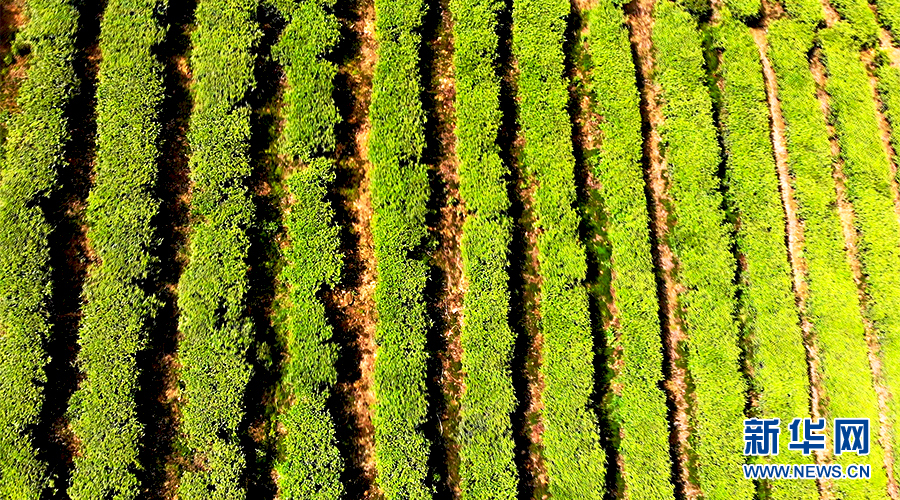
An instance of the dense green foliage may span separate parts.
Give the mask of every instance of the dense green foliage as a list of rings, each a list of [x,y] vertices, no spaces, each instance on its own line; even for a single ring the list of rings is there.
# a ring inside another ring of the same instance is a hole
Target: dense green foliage
[[[741,19],[748,20],[754,19],[760,17],[762,5],[759,0],[726,0],[723,8],[727,8],[731,14]],[[804,2],[802,6],[801,5],[795,6],[803,9],[809,8],[806,4],[809,2]]]
[[[430,498],[432,489],[427,483],[429,445],[421,429],[428,419],[426,393],[426,338],[429,325],[423,294],[429,272],[420,248],[427,233],[425,218],[429,193],[427,169],[421,162],[425,142],[424,129],[425,117],[420,97],[421,91],[419,55],[422,21],[426,6],[422,0],[376,0],[376,35],[378,42],[378,61],[374,69],[372,102],[370,108],[371,129],[369,155],[372,164],[371,183],[374,214],[372,224],[378,278],[375,294],[378,322],[376,335],[378,344],[374,386],[377,401],[374,411],[377,480],[387,498],[417,500]]]
[[[246,356],[255,330],[247,309],[248,279],[246,262],[249,244],[248,229],[253,221],[254,207],[245,181],[251,172],[248,150],[250,131],[250,111],[244,101],[253,84],[253,47],[259,35],[255,22],[257,0],[200,0],[195,11],[196,30],[192,34],[193,47],[191,57],[194,99],[188,137],[191,147],[192,212],[195,218],[189,246],[189,260],[179,283],[178,305],[181,312],[179,328],[183,335],[180,350],[182,394],[181,420],[185,443],[201,466],[185,471],[180,482],[179,495],[182,500],[222,500],[240,497],[245,490],[244,471],[247,460],[241,446],[239,433],[243,414],[245,388],[252,372]]]
[[[801,21],[814,25],[819,23],[824,22],[824,10],[821,0],[784,0],[784,8],[790,14],[792,18]]]
[[[276,57],[284,67],[287,84],[284,94],[284,121],[282,133],[282,152],[290,156],[307,159],[333,151],[335,144],[334,126],[341,120],[332,98],[333,79],[337,72],[336,65],[324,58],[340,38],[340,27],[332,12],[336,0],[276,0],[279,10],[288,22],[275,49]]]
[[[324,283],[332,287],[339,279],[342,263],[339,248],[339,229],[331,223],[334,211],[323,198],[334,177],[331,160],[320,157],[288,178],[288,189],[294,199],[285,223],[290,244],[284,251],[287,264],[282,273],[282,279],[288,287],[287,314],[284,324],[287,358],[283,377],[289,405],[280,420],[285,433],[283,440],[283,458],[278,465],[280,497],[287,499],[338,499],[344,490],[339,478],[344,464],[335,443],[334,426],[326,404],[337,376],[335,365],[337,346],[331,342],[332,328],[326,323],[324,307],[316,295]]]
[[[562,0],[513,0],[513,49],[519,68],[520,127],[524,142],[520,160],[535,187],[533,205],[536,221],[541,283],[540,311],[543,340],[540,369],[545,385],[543,393],[543,453],[549,478],[549,495],[559,499],[600,499],[604,493],[605,454],[599,442],[597,417],[591,401],[594,383],[593,342],[590,325],[587,290],[583,284],[586,274],[586,255],[578,234],[579,217],[573,206],[575,201],[574,162],[571,127],[567,110],[568,97],[563,50],[567,17],[570,10],[569,2]]]
[[[313,158],[333,151],[335,140],[334,128],[339,118],[332,96],[335,65],[323,59],[340,38],[339,27],[331,11],[334,2],[284,0],[278,7],[287,24],[274,51],[284,68],[287,84],[284,99],[283,151],[292,159],[298,156],[307,164],[289,177],[286,184],[291,201],[285,221],[288,244],[283,250],[285,265],[280,278],[287,288],[284,320],[282,324],[286,355],[283,374],[283,387],[288,406],[279,418],[284,434],[281,445],[281,458],[277,465],[280,498],[293,500],[306,499],[339,499],[343,492],[341,477],[343,462],[336,445],[334,424],[326,404],[336,380],[337,345],[332,342],[332,328],[326,321],[324,306],[317,296],[323,286],[334,286],[340,278],[342,265],[339,230],[332,222],[334,215],[330,204],[324,199],[334,179],[332,160],[325,158]]]
[[[837,211],[828,130],[816,93],[816,88],[806,55],[813,44],[813,32],[809,25],[789,20],[778,20],[769,27],[769,55],[778,78],[780,99],[786,126],[788,158],[799,216],[803,222],[808,288],[807,315],[813,327],[821,365],[821,381],[828,399],[822,399],[823,416],[830,419],[847,415],[870,418],[873,423],[878,421],[877,401],[873,386],[857,292],[845,253],[840,219]],[[860,482],[846,481],[839,484],[846,487],[872,488],[872,498],[883,494],[884,477],[880,461],[880,452],[874,439],[872,453],[868,458],[844,454],[842,460],[872,462],[873,480]],[[847,498],[865,498],[864,493]]]
[[[891,144],[895,151],[895,155],[900,153],[900,67],[892,66],[889,62],[885,62],[877,69],[878,85],[878,91],[884,108],[883,111],[888,122],[891,128]]]
[[[743,416],[746,387],[739,370],[740,353],[735,315],[735,259],[731,251],[731,240],[724,216],[717,172],[720,158],[709,93],[706,89],[700,38],[693,19],[675,3],[665,0],[657,3],[654,11],[655,21],[652,37],[656,49],[657,81],[661,87],[665,122],[662,130],[675,222],[670,231],[670,243],[679,265],[675,279],[686,289],[679,297],[687,339],[686,354],[689,376],[693,383],[692,444],[697,456],[698,485],[708,499],[750,499],[753,495],[753,485],[741,476]]]
[[[586,156],[588,165],[598,183],[606,219],[606,234],[611,246],[610,266],[615,269],[611,279],[617,315],[608,336],[621,364],[611,382],[621,388],[618,394],[613,393],[609,406],[610,419],[618,436],[617,448],[622,458],[622,476],[628,497],[634,500],[672,499],[674,494],[670,481],[671,461],[669,452],[666,398],[659,385],[663,377],[662,345],[649,233],[648,216],[641,165],[642,146],[641,117],[630,44],[621,8],[612,0],[603,0],[587,13],[589,64],[589,91],[594,113],[602,118],[600,147]]]
[[[877,10],[880,23],[890,31],[895,44],[900,45],[900,0],[876,0]]]
[[[154,192],[158,178],[159,134],[158,108],[163,96],[161,64],[153,52],[162,41],[165,33],[155,14],[166,6],[161,0],[111,0],[107,5],[101,22],[100,47],[102,55],[97,84],[97,155],[94,178],[87,205],[88,241],[96,256],[96,264],[90,267],[84,290],[84,316],[80,326],[78,363],[85,377],[70,403],[70,413],[74,416],[73,429],[80,443],[69,493],[73,499],[134,499],[140,491],[138,452],[144,430],[137,417],[136,400],[139,372],[136,358],[146,344],[160,302],[148,287],[157,263],[154,253],[157,236],[153,220],[160,207]]]
[[[890,161],[882,142],[876,115],[874,92],[865,67],[859,56],[859,47],[852,37],[850,27],[842,22],[819,33],[828,74],[827,89],[830,98],[846,181],[847,196],[853,207],[858,238],[859,259],[863,268],[868,299],[866,312],[883,342],[895,347],[900,340],[900,311],[897,307],[900,302],[900,231],[895,214],[891,186],[892,178]],[[866,495],[870,497],[885,493],[886,478],[882,468],[883,452],[874,442],[872,453],[861,460],[873,466],[873,477],[871,481],[838,485],[840,490],[846,490],[848,495]]]
[[[769,110],[759,51],[748,28],[723,11],[721,24],[714,31],[716,47],[722,50],[719,72],[723,85],[719,112],[726,156],[726,200],[737,219],[736,244],[744,263],[739,274],[741,324],[749,363],[752,368],[751,388],[757,395],[758,405],[752,417],[789,419],[809,415],[809,381],[806,354],[792,288],[791,273],[785,236],[785,220],[769,127]],[[815,499],[819,496],[815,483],[808,481],[769,481],[769,498],[786,500]],[[771,457],[771,463],[792,464],[812,463],[812,457],[789,449],[790,433],[780,434],[780,454]]]
[[[848,30],[855,38],[865,46],[874,46],[878,44],[879,30],[879,26],[875,14],[872,10],[867,0],[831,0],[831,3],[840,14],[851,26]]]
[[[496,30],[501,1],[493,0],[451,0],[450,6],[454,22],[454,65],[456,77],[457,151],[459,158],[460,195],[468,211],[463,227],[462,253],[464,274],[468,287],[465,297],[461,336],[463,370],[466,374],[465,389],[461,397],[460,422],[460,483],[462,498],[476,500],[511,500],[517,497],[517,483],[510,416],[515,408],[516,400],[513,390],[510,363],[515,337],[508,323],[509,298],[507,267],[512,223],[506,212],[510,206],[505,178],[508,172],[499,155],[497,139],[501,118],[499,106],[500,83],[494,66],[499,40]]]
[[[900,450],[900,364],[893,360],[900,360],[900,337],[895,333],[891,335],[882,334],[880,338],[882,370],[884,381],[892,395],[889,404],[894,450]],[[884,63],[878,70],[879,85],[878,90],[884,106],[884,111],[891,127],[891,141],[894,151],[893,161],[897,164],[900,159],[900,112],[900,68]],[[900,471],[895,469],[894,476],[900,478]]]
[[[38,458],[33,442],[33,434],[44,399],[42,387],[46,381],[44,370],[47,358],[44,348],[51,332],[49,304],[52,292],[49,241],[53,228],[44,211],[44,205],[58,187],[58,171],[65,166],[64,147],[68,139],[66,107],[75,90],[76,80],[73,63],[79,16],[69,0],[30,0],[25,3],[28,23],[15,41],[30,48],[27,75],[18,92],[16,110],[9,119],[0,187],[0,498],[8,500],[38,500],[46,483],[46,467]]]

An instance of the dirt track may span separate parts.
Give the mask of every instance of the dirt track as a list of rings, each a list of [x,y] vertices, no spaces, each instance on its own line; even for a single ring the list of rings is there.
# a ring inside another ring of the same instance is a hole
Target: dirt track
[[[671,215],[669,211],[672,201],[668,194],[668,184],[665,159],[661,153],[661,139],[660,130],[665,120],[660,103],[661,88],[651,79],[654,71],[654,51],[652,41],[653,20],[652,16],[653,0],[637,0],[627,6],[626,21],[630,28],[632,48],[639,72],[638,84],[641,95],[641,109],[645,127],[644,146],[645,175],[651,199],[651,227],[655,241],[654,256],[657,269],[661,276],[663,289],[660,293],[660,299],[665,312],[663,327],[667,379],[665,385],[670,407],[671,433],[670,440],[677,479],[676,490],[688,500],[700,498],[700,490],[693,481],[690,471],[694,468],[689,440],[690,430],[690,405],[686,365],[683,355],[683,344],[687,338],[682,328],[677,297],[683,288],[676,282],[677,261],[667,239]]]

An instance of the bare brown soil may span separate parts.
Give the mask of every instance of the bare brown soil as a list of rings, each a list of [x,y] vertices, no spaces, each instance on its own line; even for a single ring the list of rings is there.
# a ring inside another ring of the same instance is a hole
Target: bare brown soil
[[[345,4],[337,13],[343,27],[344,44],[339,49],[340,60],[337,81],[336,103],[343,119],[338,131],[337,159],[338,165],[338,190],[334,202],[339,224],[344,230],[342,240],[345,268],[341,283],[332,291],[326,293],[325,299],[334,321],[337,340],[341,345],[339,375],[333,412],[342,456],[349,457],[344,478],[348,497],[371,500],[382,499],[383,495],[377,485],[372,410],[375,403],[374,386],[375,335],[377,314],[374,301],[376,270],[373,239],[370,224],[372,217],[370,182],[371,165],[367,155],[370,126],[368,112],[372,89],[372,77],[377,56],[377,43],[375,39],[375,10],[371,0],[359,0]]]
[[[13,52],[13,42],[17,32],[22,29],[27,22],[23,0],[13,0],[0,3],[0,65],[2,76],[0,83],[0,110],[8,111],[14,109],[16,105],[17,92],[26,71],[27,57],[16,56]]]
[[[884,51],[888,56],[889,60],[889,64],[895,67],[900,67],[900,46],[895,46],[890,33],[885,29],[881,27],[879,37],[879,45],[882,51]],[[875,9],[874,4],[869,6]]]
[[[785,15],[783,5],[779,2],[771,0],[762,0],[762,7],[763,17],[761,21],[762,25],[767,27],[770,22],[780,18]]]
[[[0,55],[5,56],[10,53],[13,40],[16,33],[24,27],[28,20],[25,13],[26,8],[23,0],[5,0],[0,5]]]
[[[631,41],[639,72],[639,81],[641,96],[641,109],[645,125],[644,155],[646,180],[651,200],[651,227],[656,243],[654,254],[655,264],[659,270],[662,285],[659,298],[665,314],[663,325],[665,353],[668,375],[665,387],[670,406],[672,424],[670,442],[674,454],[673,459],[677,490],[686,500],[700,499],[701,493],[690,472],[694,467],[691,448],[689,442],[691,405],[689,400],[688,375],[683,357],[683,344],[687,338],[683,330],[679,313],[678,296],[684,289],[676,280],[677,260],[667,241],[671,214],[669,208],[672,203],[667,191],[668,182],[666,162],[660,151],[661,137],[659,130],[664,124],[659,85],[652,78],[655,66],[652,39],[653,20],[652,16],[653,0],[637,0],[627,6],[626,21],[630,29]]]
[[[463,275],[461,249],[462,227],[466,212],[459,195],[458,160],[456,155],[455,116],[455,79],[453,61],[453,22],[447,0],[436,0],[431,3],[426,22],[426,47],[422,55],[426,63],[424,108],[429,116],[427,127],[428,141],[425,162],[432,165],[431,198],[432,209],[428,226],[432,237],[437,241],[437,248],[431,252],[431,259],[434,266],[427,293],[434,323],[431,334],[438,364],[432,377],[433,392],[440,392],[431,396],[431,407],[438,413],[437,432],[430,460],[440,479],[437,489],[439,496],[454,499],[460,497],[458,428],[460,417],[460,398],[465,388],[465,378],[462,367],[461,327],[464,295],[467,289]]]
[[[542,396],[545,386],[541,370],[542,361],[543,337],[540,328],[540,292],[542,280],[539,270],[539,254],[537,244],[538,233],[534,228],[535,216],[532,207],[536,184],[532,181],[518,188],[518,201],[521,205],[522,211],[517,221],[524,245],[523,249],[521,274],[513,278],[521,280],[521,289],[513,291],[520,293],[521,306],[525,311],[512,311],[522,316],[527,351],[523,353],[521,371],[513,376],[524,378],[527,392],[524,398],[519,394],[520,403],[524,404],[521,427],[515,426],[514,430],[522,433],[527,440],[527,448],[518,451],[525,454],[527,476],[523,479],[529,484],[531,491],[531,498],[540,499],[550,498],[547,492],[549,477],[542,453],[544,424],[542,414],[544,407]],[[518,175],[525,175],[520,169]]]
[[[723,0],[710,0],[711,12],[709,22],[710,25],[718,25],[721,21],[721,9],[724,4]]]
[[[829,0],[821,0],[824,11],[825,17],[826,26],[831,27],[841,19],[839,14]]]

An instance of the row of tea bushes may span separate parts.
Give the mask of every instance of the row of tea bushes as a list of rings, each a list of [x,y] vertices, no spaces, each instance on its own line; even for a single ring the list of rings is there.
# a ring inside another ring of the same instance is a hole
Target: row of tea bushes
[[[388,499],[420,500],[430,498],[432,493],[428,471],[429,445],[421,428],[427,424],[426,373],[427,361],[426,340],[429,323],[423,294],[428,277],[428,268],[421,248],[427,234],[425,217],[428,209],[429,189],[427,169],[422,160],[425,143],[425,115],[422,107],[419,52],[425,4],[423,0],[376,0],[376,36],[378,43],[378,60],[374,69],[372,102],[369,111],[371,124],[369,158],[372,164],[371,179],[373,218],[372,225],[377,271],[375,301],[378,317],[376,336],[378,347],[375,365],[374,386],[377,401],[373,415],[378,483]]]
[[[159,237],[154,224],[161,205],[155,193],[159,175],[159,110],[163,97],[162,66],[155,53],[166,34],[156,14],[165,4],[157,0],[111,0],[106,6],[101,23],[100,42],[101,55],[97,88],[97,148],[92,187],[87,202],[87,242],[97,258],[87,274],[84,291],[83,317],[80,325],[78,365],[85,377],[69,403],[73,430],[80,444],[69,494],[74,499],[82,500],[113,497],[125,500],[136,498],[142,488],[136,473],[140,468],[139,447],[145,432],[136,412],[139,375],[138,358],[147,343],[160,303],[152,288],[157,266],[156,247]]]
[[[188,251],[188,261],[178,285],[179,330],[184,334],[179,347],[182,391],[181,421],[185,447],[199,465],[183,472],[178,495],[184,500],[227,500],[245,494],[247,457],[241,443],[244,397],[251,374],[248,353],[255,329],[247,305],[249,286],[247,259],[250,244],[248,232],[254,220],[254,204],[246,183],[252,170],[249,155],[250,109],[245,100],[254,83],[254,47],[259,37],[256,16],[258,5],[257,0],[200,0],[196,6],[191,59],[194,106],[190,118],[188,138],[191,148],[190,168],[192,184],[191,212],[194,220]]]
[[[67,107],[77,87],[74,65],[76,36],[78,29],[78,12],[69,0],[28,0],[25,4],[28,23],[17,36],[16,43],[29,48],[27,75],[18,91],[15,110],[9,120],[6,132],[0,189],[0,330],[0,454],[0,498],[7,500],[39,500],[47,483],[48,468],[38,457],[33,435],[44,403],[43,387],[47,381],[44,369],[48,361],[45,346],[52,332],[50,304],[53,288],[50,263],[50,239],[54,227],[45,212],[45,204],[59,188],[59,171],[66,167],[65,146],[69,139]]]

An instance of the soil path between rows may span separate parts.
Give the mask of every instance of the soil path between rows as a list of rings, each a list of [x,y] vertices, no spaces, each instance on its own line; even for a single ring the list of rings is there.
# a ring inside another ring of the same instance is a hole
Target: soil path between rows
[[[431,0],[425,22],[423,50],[423,105],[427,115],[425,163],[430,165],[431,194],[428,229],[437,246],[430,254],[432,272],[425,292],[433,325],[429,333],[428,348],[434,355],[429,371],[430,384],[429,405],[436,419],[430,459],[431,467],[439,479],[436,490],[441,498],[458,499],[461,493],[459,471],[460,439],[458,435],[460,416],[460,398],[465,388],[465,378],[462,369],[461,335],[463,302],[467,287],[464,280],[461,250],[462,228],[465,217],[465,208],[459,194],[458,160],[456,155],[455,114],[456,83],[453,62],[454,47],[453,22],[448,0]]]
[[[650,223],[654,246],[654,262],[659,274],[659,296],[661,307],[666,379],[665,388],[669,404],[671,427],[670,443],[677,494],[687,500],[700,499],[701,493],[690,472],[694,467],[689,440],[690,430],[690,401],[688,375],[682,345],[687,339],[679,313],[678,296],[684,289],[676,280],[677,264],[676,258],[667,240],[673,200],[668,195],[667,164],[662,154],[660,129],[664,124],[664,117],[660,102],[661,87],[652,79],[655,67],[652,33],[654,21],[652,15],[654,0],[636,0],[626,6],[626,22],[630,29],[631,42],[639,77],[638,81],[641,98],[641,111],[644,124],[644,163],[651,217]]]
[[[18,90],[22,80],[25,76],[27,65],[27,58],[14,53],[13,47],[16,34],[24,27],[28,20],[25,13],[24,0],[11,0],[0,3],[0,68],[2,68],[2,82],[0,82],[0,110],[7,112],[15,109]]]
[[[370,181],[371,165],[367,156],[370,127],[368,112],[372,91],[372,78],[377,55],[377,43],[375,37],[375,10],[372,0],[357,0],[338,5],[337,15],[342,26],[342,41],[336,52],[338,67],[335,98],[342,120],[337,129],[337,180],[333,202],[336,213],[336,222],[342,229],[342,250],[345,266],[341,282],[335,289],[325,293],[324,298],[330,318],[335,327],[335,339],[340,345],[338,379],[331,407],[335,419],[339,449],[347,461],[343,480],[348,498],[376,500],[384,497],[376,482],[374,431],[372,421],[375,398],[373,389],[374,379],[376,312],[374,299],[376,272],[373,237],[370,224],[372,213]]]
[[[542,415],[544,405],[542,400],[545,384],[541,370],[542,363],[543,337],[540,327],[540,311],[542,278],[540,274],[539,257],[537,243],[536,217],[533,210],[533,202],[536,186],[533,181],[520,180],[521,184],[512,202],[512,214],[516,222],[512,248],[514,262],[511,274],[511,290],[512,296],[511,317],[519,319],[513,323],[518,339],[514,353],[513,374],[519,405],[513,420],[513,428],[517,443],[516,449],[523,462],[520,471],[524,497],[538,499],[548,498],[549,477],[543,455],[543,439],[544,425]],[[516,163],[514,176],[523,180],[526,175],[521,165]]]

